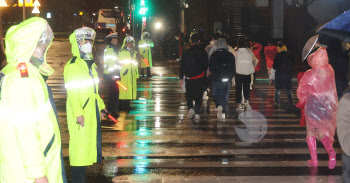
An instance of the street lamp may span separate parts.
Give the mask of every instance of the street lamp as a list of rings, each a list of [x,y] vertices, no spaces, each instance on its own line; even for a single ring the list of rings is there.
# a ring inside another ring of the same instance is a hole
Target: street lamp
[[[8,6],[5,0],[0,0],[0,7],[8,7]]]

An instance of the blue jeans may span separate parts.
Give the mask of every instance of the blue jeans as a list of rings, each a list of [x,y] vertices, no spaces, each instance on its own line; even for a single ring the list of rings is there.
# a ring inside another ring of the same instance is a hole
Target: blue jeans
[[[229,100],[230,88],[231,83],[229,82],[215,82],[215,81],[212,83],[213,87],[213,96],[216,103],[216,107],[218,107],[220,104],[223,108],[223,113],[227,112],[226,111],[226,108]]]

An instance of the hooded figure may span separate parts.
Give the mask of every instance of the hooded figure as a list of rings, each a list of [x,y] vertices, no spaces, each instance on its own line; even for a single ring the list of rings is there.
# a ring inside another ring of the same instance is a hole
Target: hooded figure
[[[77,29],[70,35],[69,39],[72,45],[72,50],[73,58],[65,65],[64,72],[64,76],[65,86],[67,90],[67,101],[66,105],[68,129],[70,134],[69,151],[69,158],[72,169],[73,182],[83,182],[85,175],[85,167],[97,162],[101,162],[102,158],[101,116],[100,115],[100,110],[105,110],[105,105],[98,92],[99,87],[98,86],[99,81],[97,71],[97,67],[92,58],[92,45],[96,35],[94,30],[84,26],[83,28]]]
[[[122,105],[121,110],[129,110],[130,108],[130,100],[132,100],[136,99],[137,93],[137,79],[139,78],[138,67],[138,54],[136,50],[134,49],[135,47],[135,41],[133,37],[131,36],[127,36],[124,40],[121,50],[119,53],[119,62],[121,66],[120,74],[121,76],[121,85],[119,85],[119,98],[121,101]]]
[[[0,78],[0,91],[1,95],[0,104],[0,169],[0,182],[4,183],[7,182],[12,183],[16,182],[27,183],[31,183],[38,181],[59,182],[57,183],[67,182],[65,175],[61,146],[61,139],[57,116],[51,90],[46,84],[43,76],[49,76],[55,71],[46,64],[46,53],[53,39],[53,33],[46,20],[38,17],[34,17],[27,20],[18,25],[10,27],[6,35],[6,40],[7,66],[2,70]]]
[[[321,47],[315,52],[309,56],[307,60],[312,69],[307,71],[301,79],[297,90],[297,94],[299,101],[296,107],[304,108],[307,130],[307,141],[311,157],[309,164],[316,167],[318,165],[316,145],[316,138],[321,141],[329,155],[329,168],[332,169],[336,166],[335,153],[332,146],[333,145],[336,126],[336,114],[338,101],[337,96],[334,71],[328,60],[327,50]]]
[[[141,58],[141,76],[144,76],[144,69],[147,68],[147,77],[151,77],[151,75],[150,68],[153,67],[152,62],[152,57],[151,48],[155,47],[154,46],[154,44],[152,41],[149,37],[151,35],[147,32],[144,32],[143,35],[143,39],[139,41],[138,45]]]

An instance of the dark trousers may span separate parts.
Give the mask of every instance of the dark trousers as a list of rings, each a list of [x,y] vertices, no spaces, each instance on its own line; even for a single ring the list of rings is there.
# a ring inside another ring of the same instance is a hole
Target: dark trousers
[[[131,105],[131,100],[120,100],[120,110],[123,111],[127,111],[131,110],[130,103]]]
[[[109,89],[109,93],[108,104],[107,110],[111,113],[115,113],[119,111],[119,88],[115,81],[112,80],[110,75],[104,75],[104,80],[107,82],[104,82],[108,85]]]
[[[286,92],[287,98],[288,96],[289,105],[293,105],[293,98],[292,91],[291,89],[287,89]],[[275,94],[275,103],[279,105],[280,105],[280,97],[281,89],[277,89],[276,87]]]
[[[230,88],[231,83],[229,82],[224,82],[226,83],[220,82],[213,82],[213,95],[214,99],[216,102],[216,106],[217,108],[220,104],[223,108],[223,113],[226,113],[226,110],[229,98]]]
[[[147,76],[151,76],[151,74],[150,67],[147,67]],[[141,68],[141,76],[144,76],[144,69],[146,68]]]
[[[350,156],[349,156],[344,153],[342,155],[342,182],[345,183],[350,183]]]
[[[70,167],[72,168],[72,183],[85,183],[86,170],[86,166],[74,166]]]
[[[249,100],[250,98],[250,91],[251,75],[243,75],[237,74],[235,75],[236,93],[236,103],[242,103],[242,90],[243,88],[243,92],[245,100]]]
[[[186,91],[186,97],[188,109],[194,108],[193,107],[193,99],[195,102],[195,113],[199,115],[202,103],[203,95],[205,88],[205,79],[203,76],[202,78],[196,79],[186,79],[185,83]]]

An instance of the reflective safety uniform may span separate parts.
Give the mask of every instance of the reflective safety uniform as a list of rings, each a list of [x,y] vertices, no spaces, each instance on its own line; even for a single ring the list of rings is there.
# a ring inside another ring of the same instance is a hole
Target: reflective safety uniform
[[[121,68],[119,64],[118,63],[118,54],[117,50],[114,49],[111,45],[107,45],[104,51],[104,74],[108,74],[112,76],[115,76],[120,77],[119,74],[120,68]]]
[[[131,100],[136,99],[137,93],[137,79],[139,78],[138,67],[137,56],[137,52],[134,50],[129,51],[127,50],[125,40],[124,41],[124,45],[123,43],[122,49],[119,53],[119,62],[121,66],[120,74],[121,76],[121,84],[125,86],[127,90],[123,89],[120,85],[119,88],[119,99],[124,100]]]
[[[59,183],[66,182],[63,160],[61,150],[61,139],[57,116],[55,114],[53,106],[50,100],[51,94],[38,68],[29,63],[30,58],[37,47],[39,41],[42,37],[43,33],[49,27],[45,19],[35,17],[25,21],[18,25],[11,27],[6,34],[6,49],[8,65],[2,71],[2,75],[0,83],[0,91],[1,95],[0,108],[0,183],[33,183],[35,178],[47,176],[49,182],[54,182]],[[22,71],[17,69],[19,63],[23,63]],[[51,36],[50,44],[52,40]]]
[[[64,72],[64,76],[65,86],[67,90],[67,101],[66,106],[68,127],[70,136],[69,149],[69,158],[71,166],[88,166],[100,161],[102,157],[101,144],[101,126],[100,111],[105,108],[105,105],[98,93],[98,85],[99,81],[97,71],[97,67],[94,62],[89,70],[88,64],[81,58],[76,37],[76,30],[69,38],[72,45],[72,50],[73,58],[65,65]],[[77,123],[77,117],[84,115],[85,126],[83,127]]]
[[[153,67],[152,66],[152,58],[151,47],[154,47],[154,43],[149,39],[141,39],[138,44],[140,56],[141,56],[141,68]]]

